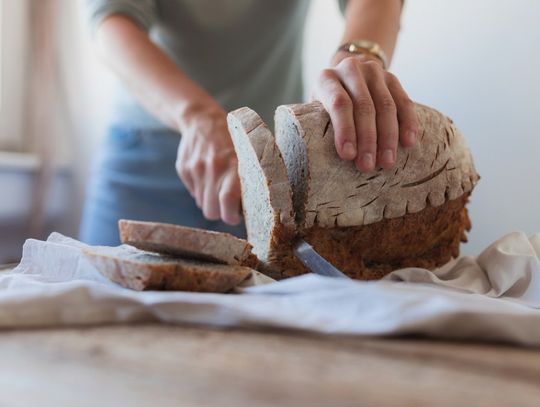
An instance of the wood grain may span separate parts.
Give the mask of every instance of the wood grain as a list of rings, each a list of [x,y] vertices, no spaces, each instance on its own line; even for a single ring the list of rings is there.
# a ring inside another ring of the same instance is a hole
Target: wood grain
[[[401,339],[397,340],[318,336],[281,332],[234,330],[213,330],[205,328],[158,325],[140,325],[0,332],[0,406],[71,405],[84,406],[105,405],[154,406],[159,405],[218,406],[387,406],[458,406],[536,406],[540,397],[540,353],[536,350],[475,343],[439,342],[416,339]]]

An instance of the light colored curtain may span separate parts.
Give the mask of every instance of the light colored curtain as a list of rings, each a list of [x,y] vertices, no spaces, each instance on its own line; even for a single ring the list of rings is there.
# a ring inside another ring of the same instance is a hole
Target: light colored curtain
[[[59,60],[58,38],[60,17],[58,0],[42,0],[30,2],[30,70],[28,80],[28,86],[26,132],[29,150],[38,155],[40,164],[36,175],[31,216],[29,218],[29,237],[43,238],[45,223],[46,206],[48,194],[55,168],[55,162],[59,157],[59,153],[65,149],[69,124],[69,114],[65,114],[66,110],[66,99],[63,90]]]
[[[0,151],[19,152],[24,148],[24,112],[26,100],[26,82],[29,72],[28,56],[29,52],[29,0],[8,1],[4,0],[0,2]]]
[[[72,189],[66,207],[65,221],[62,226],[67,234],[76,235],[92,153],[107,121],[109,108],[105,100],[110,99],[108,93],[112,87],[107,85],[108,78],[95,56],[76,1],[72,0],[40,0],[30,2],[31,37],[30,46],[30,64],[27,111],[26,143],[28,150],[39,156],[40,167],[37,174],[29,226],[29,237],[43,238],[46,231],[46,216],[53,178],[59,168],[69,169],[72,177]]]

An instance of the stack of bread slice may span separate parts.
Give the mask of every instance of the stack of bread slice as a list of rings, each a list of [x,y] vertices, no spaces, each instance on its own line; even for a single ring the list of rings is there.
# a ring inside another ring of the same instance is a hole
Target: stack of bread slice
[[[251,269],[257,266],[258,260],[251,252],[251,246],[246,240],[238,238],[230,234],[163,223],[123,220],[119,221],[120,237],[124,245],[116,247],[84,247],[83,252],[97,270],[113,281],[127,288],[138,290],[175,290],[205,292],[228,292],[249,278],[255,270]]]

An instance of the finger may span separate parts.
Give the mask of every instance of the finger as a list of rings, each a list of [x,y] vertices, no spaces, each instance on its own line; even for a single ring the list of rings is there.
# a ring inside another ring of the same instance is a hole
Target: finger
[[[354,160],[357,155],[356,138],[356,134],[353,115],[353,107],[351,99],[347,92],[343,87],[336,72],[329,69],[323,71],[319,79],[318,86],[316,90],[316,97],[323,105],[328,112],[334,129],[335,145],[339,157],[345,160]]]
[[[205,217],[210,220],[218,220],[220,217],[220,208],[218,194],[222,176],[221,178],[219,164],[216,157],[209,157],[206,164],[206,168],[205,177],[203,185],[203,195],[202,210]]]
[[[190,194],[190,195],[194,196],[194,184],[193,179],[190,173],[180,160],[176,160],[175,167],[177,174],[184,185]]]
[[[193,192],[192,194],[195,199],[197,206],[202,209],[203,204],[204,192],[204,185],[205,181],[204,177],[205,171],[205,166],[204,161],[198,159],[189,165],[189,171],[193,180]]]
[[[236,167],[229,170],[223,178],[223,179],[219,193],[219,200],[221,217],[225,223],[233,225],[240,223],[241,219],[240,212],[241,214],[241,189],[240,182]]]
[[[409,97],[396,77],[389,73],[386,79],[387,86],[396,104],[399,124],[399,138],[403,146],[411,146],[416,143],[419,125],[414,103]]]
[[[179,143],[177,154],[177,158],[175,164],[175,168],[178,176],[188,191],[193,196],[194,192],[193,183],[193,179],[188,168],[185,164],[186,164],[187,160],[185,156],[186,155],[184,147],[183,140],[182,139]]]
[[[375,110],[374,104],[363,73],[359,68],[358,62],[353,59],[349,59],[343,61],[340,65],[340,78],[351,97],[353,104],[353,111],[358,154],[355,160],[356,167],[361,171],[368,172],[375,170],[377,142],[377,134]]]
[[[384,73],[380,67],[373,68],[369,76],[368,85],[376,110],[377,136],[377,165],[383,168],[388,169],[393,167],[396,161],[397,150],[399,134],[399,129],[396,105],[390,92],[386,84]]]

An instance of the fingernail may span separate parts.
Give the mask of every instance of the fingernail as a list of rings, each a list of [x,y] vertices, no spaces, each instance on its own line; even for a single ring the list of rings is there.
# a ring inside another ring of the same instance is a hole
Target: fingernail
[[[351,160],[355,158],[356,154],[356,150],[354,146],[351,142],[345,142],[343,145],[343,153],[346,159],[351,159]]]
[[[384,150],[381,157],[383,162],[385,163],[389,163],[390,164],[394,162],[394,155],[393,150],[389,149],[385,149],[387,150]]]
[[[373,168],[374,165],[373,158],[372,154],[368,153],[367,153],[363,155],[362,159],[362,163],[365,168],[369,168],[369,169]]]
[[[415,143],[416,141],[416,132],[414,131],[409,131],[408,134],[408,138],[411,143]]]

